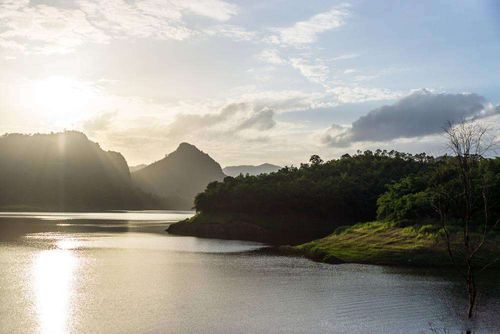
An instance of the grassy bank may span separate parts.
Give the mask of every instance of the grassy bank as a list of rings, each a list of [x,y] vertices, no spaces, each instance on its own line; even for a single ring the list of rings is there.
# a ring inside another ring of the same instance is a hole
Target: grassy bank
[[[339,263],[344,262],[389,265],[432,266],[447,266],[451,264],[446,250],[446,246],[438,226],[432,225],[410,226],[402,227],[394,222],[376,222],[362,223],[347,227],[337,229],[334,233],[324,238],[316,240],[285,250],[293,253],[300,254],[317,261],[331,263]],[[490,259],[500,254],[498,235],[496,240],[488,244],[485,250],[480,256]]]

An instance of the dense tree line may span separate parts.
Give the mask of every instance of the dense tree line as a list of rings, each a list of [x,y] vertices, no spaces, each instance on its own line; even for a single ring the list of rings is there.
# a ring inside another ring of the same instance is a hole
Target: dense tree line
[[[198,212],[213,215],[243,215],[255,217],[273,217],[269,221],[274,221],[276,225],[300,226],[304,229],[320,229],[326,232],[330,231],[341,225],[347,225],[376,219],[415,223],[439,219],[439,211],[436,207],[437,201],[446,198],[450,218],[459,219],[463,205],[460,198],[461,187],[453,158],[447,156],[436,158],[423,154],[415,155],[393,151],[362,151],[352,156],[347,154],[338,159],[323,162],[319,156],[312,156],[310,162],[299,167],[285,167],[274,173],[256,176],[242,175],[235,177],[227,177],[221,182],[210,183],[205,191],[195,198],[195,207]],[[483,190],[487,191],[490,199],[488,204],[492,220],[500,215],[500,158],[495,159],[481,159],[480,165],[475,172],[475,177],[482,180],[474,191],[475,214],[479,220],[483,204],[482,200]]]
[[[312,156],[310,162],[299,167],[285,167],[274,173],[256,176],[242,175],[235,177],[227,177],[221,182],[210,183],[205,191],[196,197],[195,206],[197,211],[210,214],[243,214],[264,217],[272,216],[277,221],[282,221],[286,224],[298,224],[305,228],[318,228],[327,232],[332,230],[337,226],[375,219],[377,210],[377,198],[387,190],[387,185],[400,181],[404,177],[428,169],[434,162],[433,158],[424,154],[413,155],[394,151],[362,151],[352,156],[347,154],[338,159],[323,162],[319,156]]]
[[[377,202],[378,204],[377,215],[379,219],[397,221],[406,221],[410,223],[417,223],[427,220],[438,221],[441,214],[446,214],[448,218],[458,224],[464,215],[465,206],[462,186],[459,176],[459,172],[455,157],[446,157],[434,160],[430,167],[405,177],[393,184],[389,184],[387,192],[380,196]],[[493,222],[500,218],[500,157],[490,159],[484,158],[478,159],[478,165],[471,169],[472,183],[472,219],[478,221],[484,219],[484,206],[487,205],[489,219]]]

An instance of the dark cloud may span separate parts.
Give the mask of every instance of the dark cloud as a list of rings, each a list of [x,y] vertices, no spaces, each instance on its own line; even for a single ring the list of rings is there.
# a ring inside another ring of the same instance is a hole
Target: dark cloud
[[[255,113],[245,120],[238,126],[237,130],[254,129],[263,131],[268,130],[272,128],[276,125],[274,118],[274,111],[270,109],[265,109]]]
[[[399,138],[412,138],[439,133],[447,123],[467,119],[477,119],[489,116],[498,112],[498,108],[491,107],[483,97],[475,94],[436,94],[426,90],[422,90],[405,97],[394,104],[375,109],[353,122],[351,128],[342,128],[335,125],[324,134],[322,141],[332,146],[342,147],[347,146],[354,142],[367,141],[386,141]]]
[[[172,123],[168,127],[168,131],[169,135],[180,135],[189,132],[209,131],[221,134],[232,132],[233,133],[249,130],[264,131],[273,128],[276,124],[274,117],[275,113],[273,110],[266,107],[255,106],[248,103],[231,103],[215,113],[199,115],[195,114],[184,114],[178,115]]]

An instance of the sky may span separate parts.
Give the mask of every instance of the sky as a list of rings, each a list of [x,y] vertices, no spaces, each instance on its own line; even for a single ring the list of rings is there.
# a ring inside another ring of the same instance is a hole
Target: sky
[[[324,160],[365,149],[394,149],[411,152],[445,153],[442,130],[447,121],[467,120],[481,122],[490,128],[493,135],[500,133],[500,1],[450,0],[394,1],[389,0],[315,1],[271,0],[262,1],[178,0],[0,0],[0,133],[26,133],[80,130],[107,150],[120,151],[131,165],[154,162],[172,151],[182,142],[192,143],[209,154],[223,166],[268,163],[287,165],[305,163],[312,154],[319,154]]]

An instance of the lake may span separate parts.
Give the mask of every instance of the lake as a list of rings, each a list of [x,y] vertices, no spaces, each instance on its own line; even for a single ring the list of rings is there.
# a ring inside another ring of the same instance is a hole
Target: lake
[[[462,285],[452,279],[453,275],[442,271],[349,264],[335,265],[320,264],[301,258],[280,256],[261,250],[265,245],[249,242],[231,241],[174,236],[164,232],[169,223],[192,216],[192,212],[166,211],[140,212],[72,213],[0,213],[0,333],[285,333],[431,333],[431,327],[437,330],[445,328],[453,332],[463,328],[461,317],[465,304]],[[500,293],[490,277],[479,300],[480,307],[477,323],[473,324],[479,333],[498,333],[500,329]]]

